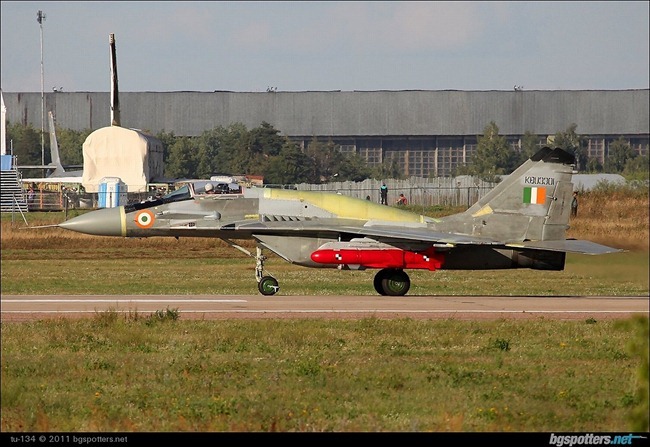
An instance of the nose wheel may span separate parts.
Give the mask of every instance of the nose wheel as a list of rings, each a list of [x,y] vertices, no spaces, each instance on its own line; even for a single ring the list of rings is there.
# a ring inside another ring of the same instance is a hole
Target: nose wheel
[[[274,277],[270,276],[263,276],[258,283],[258,289],[261,294],[269,296],[275,294],[279,289],[278,281]]]
[[[277,280],[273,277],[268,275],[264,276],[264,262],[267,258],[263,255],[261,247],[256,247],[256,254],[254,255],[245,248],[226,238],[222,238],[222,240],[234,248],[239,250],[249,256],[254,257],[256,261],[255,272],[255,276],[258,283],[258,289],[261,294],[268,296],[273,295],[278,292],[280,288]]]
[[[262,250],[258,245],[255,258],[256,260],[256,278],[258,282],[258,289],[261,294],[268,296],[273,295],[278,292],[279,288],[278,281],[274,277],[270,276],[264,276],[263,272],[264,270],[264,262],[266,259],[262,252]]]

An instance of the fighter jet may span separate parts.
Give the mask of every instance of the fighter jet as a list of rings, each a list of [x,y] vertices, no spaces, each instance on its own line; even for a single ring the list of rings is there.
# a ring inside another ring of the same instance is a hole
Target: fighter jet
[[[261,188],[246,188],[239,194],[208,195],[197,185],[190,183],[160,199],[93,211],[56,225],[65,229],[93,235],[131,237],[201,237],[218,238],[256,259],[255,275],[261,295],[272,295],[280,291],[277,279],[264,273],[264,249],[268,249],[290,263],[310,268],[336,268],[344,270],[379,269],[374,278],[374,288],[380,295],[403,296],[410,289],[409,269],[437,270],[442,269],[472,270],[526,268],[544,270],[564,270],[566,253],[601,254],[623,251],[592,242],[566,238],[573,190],[571,180],[575,161],[573,156],[559,148],[544,147],[465,212],[438,219],[348,196],[323,192]],[[250,238],[256,242],[256,254],[234,242]]]

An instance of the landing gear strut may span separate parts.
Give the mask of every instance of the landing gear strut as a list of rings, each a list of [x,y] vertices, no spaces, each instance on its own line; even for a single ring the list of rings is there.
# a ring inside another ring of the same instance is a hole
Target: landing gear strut
[[[381,270],[375,275],[373,284],[376,291],[380,294],[386,296],[402,296],[406,294],[410,287],[410,278],[402,269],[386,268]]]
[[[272,276],[268,275],[264,275],[264,262],[267,258],[263,255],[261,247],[256,247],[256,254],[254,255],[248,250],[228,239],[221,239],[231,246],[241,251],[249,256],[254,257],[256,261],[255,272],[256,281],[258,282],[258,289],[261,294],[269,296],[273,295],[279,291],[279,282]]]

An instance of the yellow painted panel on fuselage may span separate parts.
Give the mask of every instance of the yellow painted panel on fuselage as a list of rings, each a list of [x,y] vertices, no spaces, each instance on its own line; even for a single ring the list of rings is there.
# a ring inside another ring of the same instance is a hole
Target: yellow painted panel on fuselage
[[[472,217],[479,217],[484,216],[490,214],[494,213],[493,212],[492,208],[488,205],[485,205],[477,212],[473,214],[472,213]]]
[[[369,220],[424,223],[424,216],[394,207],[377,204],[367,200],[358,199],[340,194],[336,194],[316,191],[306,191],[288,190],[268,188],[264,190],[264,197],[273,200],[301,200],[315,206],[334,214],[340,218],[344,218],[364,220]]]

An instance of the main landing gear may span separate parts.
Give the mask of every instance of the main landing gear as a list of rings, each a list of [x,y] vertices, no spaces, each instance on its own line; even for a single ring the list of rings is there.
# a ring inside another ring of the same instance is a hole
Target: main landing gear
[[[254,257],[256,261],[255,276],[258,283],[258,289],[261,294],[268,296],[276,294],[280,289],[278,281],[272,276],[268,275],[264,275],[264,262],[267,258],[264,256],[260,247],[256,247],[256,254],[254,255],[248,250],[246,248],[242,247],[230,240],[226,239],[222,239],[231,246],[241,251],[249,256]]]
[[[402,296],[406,294],[410,288],[410,278],[404,270],[397,268],[385,268],[378,271],[374,278],[373,284],[375,289],[380,295],[387,296]],[[258,283],[258,289],[261,294],[268,296],[276,294],[280,288],[277,279],[269,275],[264,275],[264,262],[267,258],[263,255],[261,247],[256,247],[256,254],[254,255],[247,249],[227,239],[222,239],[231,246],[256,259],[255,276]]]
[[[402,296],[406,294],[410,287],[410,279],[406,272],[400,269],[392,268],[383,268],[375,275],[373,284],[376,291],[380,294],[386,296]]]

